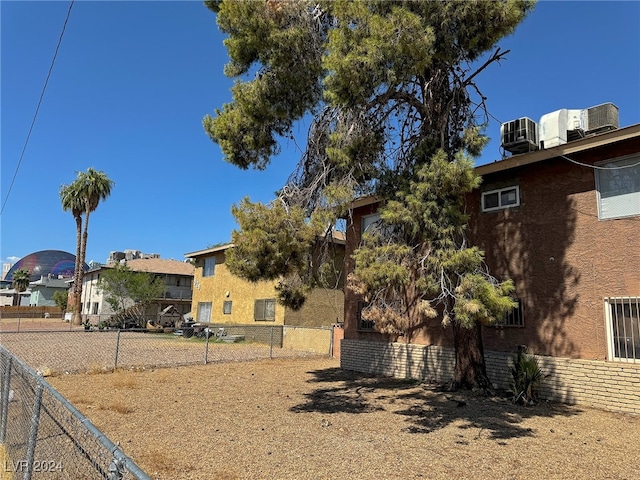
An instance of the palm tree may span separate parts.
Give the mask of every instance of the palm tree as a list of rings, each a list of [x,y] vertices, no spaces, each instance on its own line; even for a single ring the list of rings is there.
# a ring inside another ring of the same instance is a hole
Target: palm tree
[[[14,305],[20,305],[20,293],[25,291],[28,287],[30,282],[30,273],[26,270],[22,269],[14,270],[12,277],[13,287],[16,293],[14,295]]]
[[[85,262],[89,220],[90,214],[96,210],[100,202],[109,196],[115,183],[103,172],[90,168],[85,172],[78,172],[76,180],[69,185],[63,185],[60,190],[60,194],[63,210],[71,211],[76,221],[76,232],[77,236],[76,247],[76,260],[73,293],[74,314],[73,323],[79,325],[81,321],[81,306],[82,284]],[[84,213],[84,230],[82,230],[82,217]]]
[[[71,211],[76,224],[76,252],[75,257],[74,280],[73,286],[71,292],[71,297],[72,307],[74,314],[73,323],[80,322],[80,311],[76,311],[78,316],[76,318],[75,298],[81,298],[77,293],[78,277],[84,270],[84,264],[80,263],[82,248],[82,216],[84,204],[78,193],[78,184],[75,182],[68,185],[64,185],[60,188],[59,195],[61,200],[63,211]]]

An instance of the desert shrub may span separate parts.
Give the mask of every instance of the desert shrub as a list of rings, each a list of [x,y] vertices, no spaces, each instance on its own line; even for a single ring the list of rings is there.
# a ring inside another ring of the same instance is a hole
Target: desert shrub
[[[525,348],[519,348],[517,353],[513,359],[513,364],[511,368],[511,391],[513,394],[513,399],[514,403],[521,403],[525,405],[533,405],[537,399],[537,391],[544,376],[536,358],[525,354]]]

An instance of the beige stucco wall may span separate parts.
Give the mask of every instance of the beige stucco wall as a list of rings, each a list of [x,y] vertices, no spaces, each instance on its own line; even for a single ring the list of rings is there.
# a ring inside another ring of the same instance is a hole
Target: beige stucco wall
[[[283,348],[329,355],[331,352],[331,339],[333,332],[331,328],[327,327],[318,327],[314,328],[285,326],[283,333]]]
[[[224,263],[225,259],[225,252],[217,252],[213,255],[216,259],[214,275],[207,277],[202,277],[204,259],[198,259],[196,263],[194,282],[192,309],[192,315],[199,321],[207,321],[203,319],[197,319],[198,302],[212,302],[211,323],[247,324],[252,323],[284,324],[284,307],[276,303],[275,312],[275,322],[254,322],[254,300],[259,299],[271,299],[276,297],[274,283],[263,281],[253,283],[236,276],[229,271]],[[231,314],[223,314],[223,303],[227,300],[232,302]]]
[[[197,321],[207,321],[203,319],[197,319],[198,302],[212,302],[212,312],[210,322],[216,324],[268,324],[306,326],[329,326],[337,322],[343,322],[344,306],[344,295],[341,290],[319,289],[312,291],[301,310],[296,312],[286,308],[276,302],[275,311],[275,321],[254,321],[254,304],[256,299],[276,299],[275,282],[262,281],[258,282],[250,282],[234,275],[228,270],[225,264],[225,255],[224,250],[210,254],[216,258],[214,275],[207,277],[202,277],[204,258],[197,258],[195,271],[193,292],[192,315]],[[231,314],[223,314],[223,304],[227,300],[232,302]]]
[[[318,288],[313,290],[308,296],[302,308],[298,311],[294,311],[290,309],[285,309],[285,325],[306,326],[330,326],[336,323],[342,323],[344,320],[344,294],[342,290],[332,289],[322,289]]]

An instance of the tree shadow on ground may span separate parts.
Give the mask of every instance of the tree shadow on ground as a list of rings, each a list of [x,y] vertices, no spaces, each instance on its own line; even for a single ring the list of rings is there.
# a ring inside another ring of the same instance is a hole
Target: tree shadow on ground
[[[306,401],[289,409],[296,414],[304,412],[364,414],[382,410],[405,417],[407,424],[403,431],[415,434],[428,434],[455,424],[461,430],[459,444],[468,444],[463,430],[476,429],[478,437],[493,439],[499,444],[510,438],[535,436],[534,429],[522,425],[527,418],[542,417],[571,416],[581,413],[581,409],[571,406],[544,402],[540,404],[526,407],[512,403],[505,391],[490,397],[473,391],[448,392],[439,384],[384,377],[332,368],[308,372],[314,376],[307,382],[323,384],[305,395]]]

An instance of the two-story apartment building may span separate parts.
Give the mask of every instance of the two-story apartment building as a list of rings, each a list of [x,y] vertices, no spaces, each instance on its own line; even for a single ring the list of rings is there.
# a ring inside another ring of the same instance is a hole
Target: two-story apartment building
[[[163,279],[165,286],[165,292],[161,298],[156,299],[149,309],[148,314],[152,316],[157,314],[171,305],[175,306],[179,313],[183,315],[188,314],[191,310],[194,268],[191,263],[168,259],[154,258],[138,258],[126,261],[127,267],[136,272],[146,272]],[[109,304],[105,301],[103,292],[98,288],[98,281],[105,270],[112,268],[111,266],[101,266],[86,272],[83,279],[82,302],[82,313],[84,317],[109,315],[114,313]]]
[[[489,376],[497,385],[506,386],[508,378],[509,353],[524,344],[539,357],[547,374],[542,393],[548,398],[640,413],[640,162],[640,125],[633,125],[517,155],[475,168],[482,177],[482,186],[468,196],[467,207],[471,216],[468,232],[469,240],[485,251],[487,267],[497,278],[512,278],[519,307],[498,326],[484,328],[483,336]],[[358,317],[359,297],[348,290],[345,296],[345,336],[341,349],[342,368],[399,376],[442,379],[450,378],[454,361],[451,330],[441,326],[438,319],[427,323],[411,345],[395,344]],[[363,198],[353,202],[346,246],[347,272],[353,269],[351,254],[359,245],[363,229],[376,218],[378,201],[374,198]]]
[[[196,321],[217,324],[254,325],[262,324],[308,326],[327,326],[342,322],[344,311],[344,292],[340,289],[316,288],[311,292],[302,308],[296,312],[277,303],[276,281],[266,281],[250,282],[231,273],[225,264],[226,253],[234,244],[227,244],[207,249],[186,253],[185,257],[192,259],[195,263],[193,299],[193,314]]]

